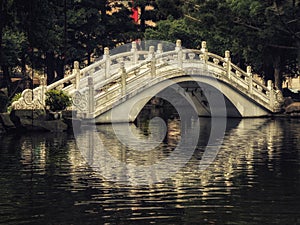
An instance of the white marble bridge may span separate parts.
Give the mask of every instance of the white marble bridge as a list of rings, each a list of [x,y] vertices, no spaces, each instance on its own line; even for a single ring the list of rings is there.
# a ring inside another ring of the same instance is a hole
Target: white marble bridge
[[[174,50],[163,52],[163,45],[151,46],[148,51],[139,51],[134,41],[130,51],[111,55],[107,47],[104,51],[104,55],[102,59],[82,69],[79,68],[79,63],[75,62],[72,74],[54,83],[47,86],[45,82],[45,77],[41,78],[40,86],[32,90],[24,90],[20,99],[12,104],[13,109],[45,109],[45,92],[52,89],[61,89],[72,96],[73,104],[72,109],[77,111],[78,117],[88,119],[96,119],[96,122],[118,122],[133,121],[144,106],[151,98],[168,87],[178,83],[178,92],[185,91],[195,106],[199,116],[209,116],[211,107],[218,107],[210,105],[207,96],[217,92],[222,93],[226,102],[227,116],[250,117],[257,117],[270,115],[281,111],[282,95],[279,90],[275,90],[272,82],[268,81],[266,86],[254,79],[250,65],[245,72],[230,61],[230,52],[226,51],[224,57],[208,52],[205,41],[200,50],[192,49],[183,49],[179,39]],[[112,109],[118,113],[111,114]]]

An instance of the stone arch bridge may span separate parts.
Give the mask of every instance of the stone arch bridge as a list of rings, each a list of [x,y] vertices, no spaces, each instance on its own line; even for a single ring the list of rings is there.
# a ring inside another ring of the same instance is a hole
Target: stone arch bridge
[[[139,112],[152,97],[170,86],[177,87],[178,92],[183,91],[194,105],[199,116],[210,116],[211,107],[219,107],[207,101],[209,94],[211,98],[216,93],[221,93],[225,100],[227,110],[225,116],[231,117],[254,117],[267,116],[281,111],[282,95],[279,90],[275,90],[271,80],[265,85],[254,79],[249,65],[246,72],[231,62],[230,52],[226,51],[224,57],[208,52],[206,42],[202,42],[201,49],[182,49],[181,40],[177,40],[174,50],[164,52],[162,43],[155,46],[150,46],[148,51],[141,51],[137,49],[137,43],[133,42],[130,51],[111,55],[109,49],[105,48],[103,57],[104,58],[80,70],[79,63],[75,62],[72,74],[54,83],[47,86],[45,82],[45,77],[41,77],[41,85],[33,90],[24,90],[20,99],[12,104],[13,109],[45,109],[45,93],[52,89],[61,89],[72,96],[73,104],[72,109],[77,111],[77,116],[83,119],[95,119],[97,123],[114,122],[130,122],[134,121]],[[112,116],[112,109],[116,113]]]

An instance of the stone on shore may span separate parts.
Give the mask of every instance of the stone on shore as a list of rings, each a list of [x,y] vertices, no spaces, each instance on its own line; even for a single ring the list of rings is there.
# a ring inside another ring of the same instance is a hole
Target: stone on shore
[[[68,125],[61,120],[37,120],[25,119],[21,118],[20,121],[21,124],[23,128],[24,128],[27,130],[36,130],[56,132],[60,132],[65,131],[68,129]]]
[[[6,131],[1,122],[0,123],[0,135],[3,134],[7,133],[6,132]]]
[[[6,130],[14,129],[15,127],[14,123],[12,122],[10,118],[10,114],[8,113],[0,113],[0,124],[2,124],[3,128],[8,129]]]
[[[290,104],[285,108],[285,113],[289,114],[294,113],[300,113],[300,102],[294,102]]]
[[[44,110],[16,110],[11,112],[10,117],[13,122],[17,128],[28,130],[36,130],[58,132],[65,131],[68,129],[68,125],[61,119],[53,120],[48,120],[48,116]]]

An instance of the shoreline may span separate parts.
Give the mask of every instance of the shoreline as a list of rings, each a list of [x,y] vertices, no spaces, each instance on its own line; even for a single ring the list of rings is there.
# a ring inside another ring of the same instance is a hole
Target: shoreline
[[[45,114],[45,112],[28,110],[22,110],[11,113],[0,113],[0,136],[8,133],[29,132],[66,132],[72,130],[74,125],[79,128],[82,124],[82,120],[72,117],[72,111],[61,112],[59,118],[53,118],[53,115]],[[300,118],[300,113],[289,113],[272,114],[268,116],[259,117],[243,118],[235,118],[238,119],[254,119],[258,118],[289,119],[295,119]],[[231,117],[227,119],[232,119]]]

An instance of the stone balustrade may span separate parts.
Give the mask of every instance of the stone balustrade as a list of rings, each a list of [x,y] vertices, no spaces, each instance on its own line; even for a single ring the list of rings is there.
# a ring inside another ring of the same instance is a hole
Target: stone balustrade
[[[112,107],[159,82],[177,77],[194,75],[209,76],[213,77],[225,83],[233,89],[243,94],[271,112],[278,112],[280,109],[280,104],[282,100],[280,91],[274,90],[273,84],[269,81],[267,87],[253,79],[252,68],[248,66],[246,72],[231,62],[230,51],[225,51],[224,57],[209,52],[205,41],[202,42],[201,49],[186,49],[182,48],[180,39],[178,40],[174,50],[164,52],[162,43],[157,46],[150,46],[149,51],[138,51],[136,43],[132,42],[132,47],[130,51],[121,53],[114,55],[110,55],[110,50],[105,47],[102,59],[82,69],[79,69],[79,63],[75,62],[72,74],[54,83],[47,86],[43,77],[41,85],[33,90],[24,90],[20,99],[12,104],[13,109],[31,109],[35,108],[39,109],[45,107],[45,92],[52,89],[62,89],[72,96],[74,110],[77,110],[79,116],[87,118],[93,118],[98,116]]]

